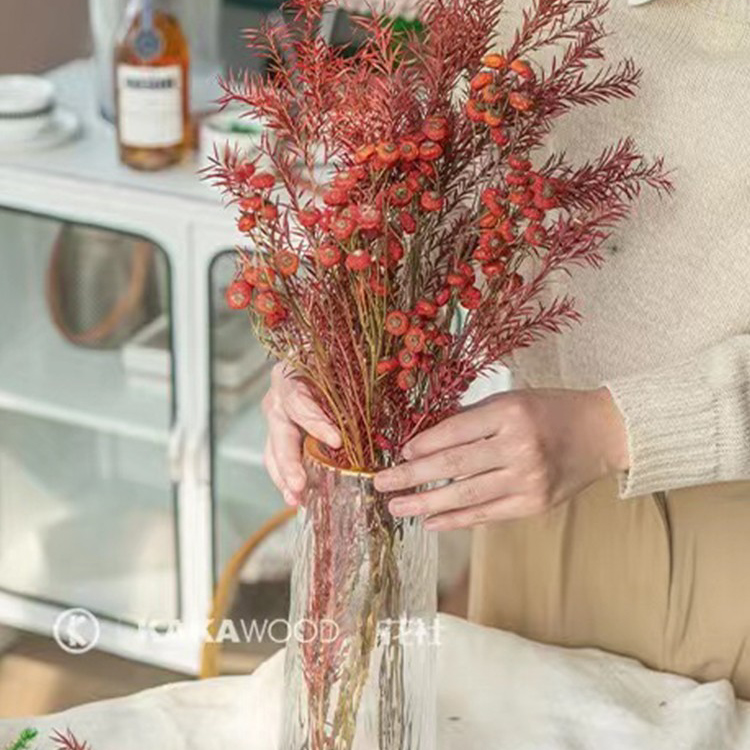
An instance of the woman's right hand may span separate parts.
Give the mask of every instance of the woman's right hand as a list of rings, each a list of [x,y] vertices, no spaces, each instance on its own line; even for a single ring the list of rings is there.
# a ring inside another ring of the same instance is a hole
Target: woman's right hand
[[[270,387],[262,402],[262,409],[268,423],[268,433],[264,455],[265,464],[272,479],[288,504],[297,505],[306,484],[306,476],[302,463],[302,444],[305,432],[333,448],[341,447],[341,438],[338,431],[313,399],[307,386],[292,376],[282,362],[273,367]]]

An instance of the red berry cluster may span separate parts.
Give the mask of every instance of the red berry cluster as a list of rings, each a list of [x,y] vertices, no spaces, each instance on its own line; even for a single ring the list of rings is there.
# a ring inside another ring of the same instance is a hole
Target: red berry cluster
[[[377,365],[378,376],[386,376],[396,372],[396,383],[401,390],[409,390],[417,384],[417,369],[427,373],[432,367],[437,350],[447,346],[452,342],[452,337],[432,322],[438,315],[439,303],[423,299],[417,302],[413,311],[396,310],[388,313],[385,322],[385,331],[398,343],[399,349],[394,356],[382,358]]]
[[[509,61],[503,54],[491,53],[483,58],[484,68],[474,75],[470,82],[470,95],[466,105],[466,114],[471,121],[486,125],[489,129],[492,140],[501,147],[511,142],[507,127],[510,118],[520,116],[533,110],[535,103],[535,73],[529,63],[521,59]]]

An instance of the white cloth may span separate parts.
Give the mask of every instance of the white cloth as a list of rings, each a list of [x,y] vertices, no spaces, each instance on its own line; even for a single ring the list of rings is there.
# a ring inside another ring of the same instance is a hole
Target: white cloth
[[[441,644],[439,648],[439,750],[685,750],[750,750],[750,704],[736,701],[728,682],[719,682],[700,685],[689,679],[651,671],[634,661],[589,649],[566,649],[538,644],[502,631],[480,627],[455,618],[441,617]],[[95,750],[277,750],[284,657],[278,653],[250,676],[175,683],[123,698],[86,705],[57,715],[0,722],[0,747],[5,747],[20,730],[30,725],[41,730],[37,750],[52,750],[47,737],[53,728],[70,729]]]

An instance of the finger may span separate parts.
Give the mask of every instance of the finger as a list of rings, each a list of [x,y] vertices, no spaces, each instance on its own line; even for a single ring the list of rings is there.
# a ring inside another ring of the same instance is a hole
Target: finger
[[[495,470],[448,484],[442,487],[395,498],[389,502],[389,510],[395,516],[433,515],[453,510],[476,506],[498,499],[509,494],[508,479],[508,472],[504,470]]]
[[[282,405],[289,418],[304,429],[309,434],[333,448],[341,447],[341,438],[339,432],[330,421],[324,412],[308,393],[306,389],[301,386],[290,391],[288,395],[282,397]]]
[[[269,440],[273,457],[285,487],[295,495],[299,495],[304,489],[306,482],[306,476],[302,463],[302,434],[299,428],[285,417],[277,415],[269,421]]]
[[[298,505],[297,497],[287,488],[280,473],[274,457],[269,440],[267,441],[264,453],[264,462],[267,470],[274,484],[278,488],[287,504],[292,505]]]
[[[383,492],[400,490],[419,486],[431,482],[482,473],[498,468],[498,451],[495,441],[485,440],[433,453],[425,457],[406,462],[377,474],[375,478],[376,489]]]
[[[469,409],[446,419],[411,439],[404,447],[402,452],[403,458],[411,459],[431,454],[441,450],[476,441],[494,434],[496,430],[493,420],[483,418],[481,413],[474,409]]]
[[[491,522],[500,522],[530,516],[541,512],[542,508],[529,500],[527,496],[509,496],[468,508],[449,511],[426,519],[424,526],[429,531],[443,531],[461,528],[468,528]]]

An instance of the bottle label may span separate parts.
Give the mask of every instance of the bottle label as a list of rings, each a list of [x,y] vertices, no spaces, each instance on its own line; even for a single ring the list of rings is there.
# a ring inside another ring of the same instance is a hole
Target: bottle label
[[[156,148],[172,147],[181,144],[184,139],[183,94],[183,82],[182,69],[179,65],[156,67],[141,67],[122,64],[117,66],[117,78],[119,102],[119,136],[122,144],[129,147]]]

